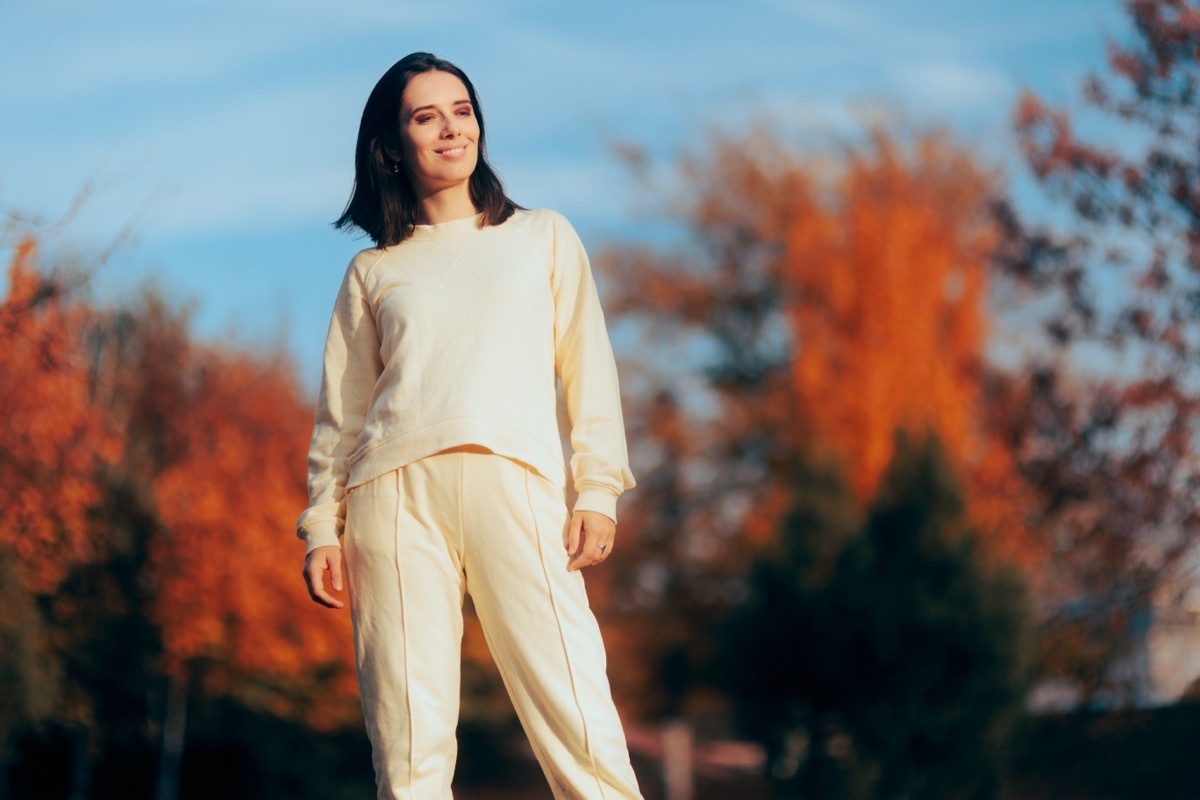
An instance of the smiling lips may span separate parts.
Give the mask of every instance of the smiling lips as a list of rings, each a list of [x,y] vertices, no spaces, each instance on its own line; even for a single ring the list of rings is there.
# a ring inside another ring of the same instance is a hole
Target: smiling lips
[[[467,150],[467,146],[465,143],[454,147],[434,151],[443,157],[456,157],[463,154]]]

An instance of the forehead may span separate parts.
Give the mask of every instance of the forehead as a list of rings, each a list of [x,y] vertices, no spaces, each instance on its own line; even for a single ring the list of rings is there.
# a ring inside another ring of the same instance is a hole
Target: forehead
[[[427,105],[449,104],[462,100],[469,100],[467,89],[461,80],[451,73],[440,71],[432,71],[419,74],[411,78],[404,91],[401,101],[401,110],[421,107]]]

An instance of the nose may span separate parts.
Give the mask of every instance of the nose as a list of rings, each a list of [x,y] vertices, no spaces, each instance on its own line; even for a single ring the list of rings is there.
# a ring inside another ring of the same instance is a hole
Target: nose
[[[445,122],[443,135],[447,138],[453,138],[459,134],[461,126],[457,116],[452,114],[447,117]]]

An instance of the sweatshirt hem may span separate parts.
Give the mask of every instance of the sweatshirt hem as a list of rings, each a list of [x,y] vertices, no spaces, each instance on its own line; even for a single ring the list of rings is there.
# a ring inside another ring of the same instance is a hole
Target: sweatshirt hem
[[[464,416],[439,421],[402,433],[372,447],[350,466],[347,482],[347,490],[370,481],[386,473],[446,449],[467,444],[480,445],[496,453],[525,463],[547,479],[559,485],[565,485],[566,470],[561,451],[555,452],[539,439],[499,422],[480,417]]]

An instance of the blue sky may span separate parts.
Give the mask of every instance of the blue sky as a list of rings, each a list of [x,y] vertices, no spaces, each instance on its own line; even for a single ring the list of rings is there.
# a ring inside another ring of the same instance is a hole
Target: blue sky
[[[861,116],[883,107],[902,112],[909,122],[947,124],[1004,167],[1019,197],[1030,192],[1015,159],[1010,123],[1013,99],[1026,86],[1055,101],[1071,101],[1086,70],[1102,65],[1106,38],[1123,35],[1126,25],[1119,0],[908,0],[745,0],[738,2],[623,0],[595,3],[508,0],[423,3],[376,0],[209,0],[203,3],[138,0],[4,0],[0,10],[0,210],[55,220],[90,186],[83,208],[52,238],[48,258],[95,253],[127,230],[131,236],[100,271],[94,289],[103,298],[119,298],[151,280],[176,302],[193,304],[198,334],[286,344],[302,369],[307,390],[315,391],[319,357],[334,292],[349,258],[365,243],[329,227],[348,197],[358,116],[373,82],[397,59],[414,50],[429,50],[462,65],[476,84],[487,120],[490,155],[518,203],[556,208],[569,216],[592,249],[631,231],[644,199],[612,152],[613,141],[634,142],[660,158],[702,144],[706,130],[767,124],[823,136],[853,131]]]

